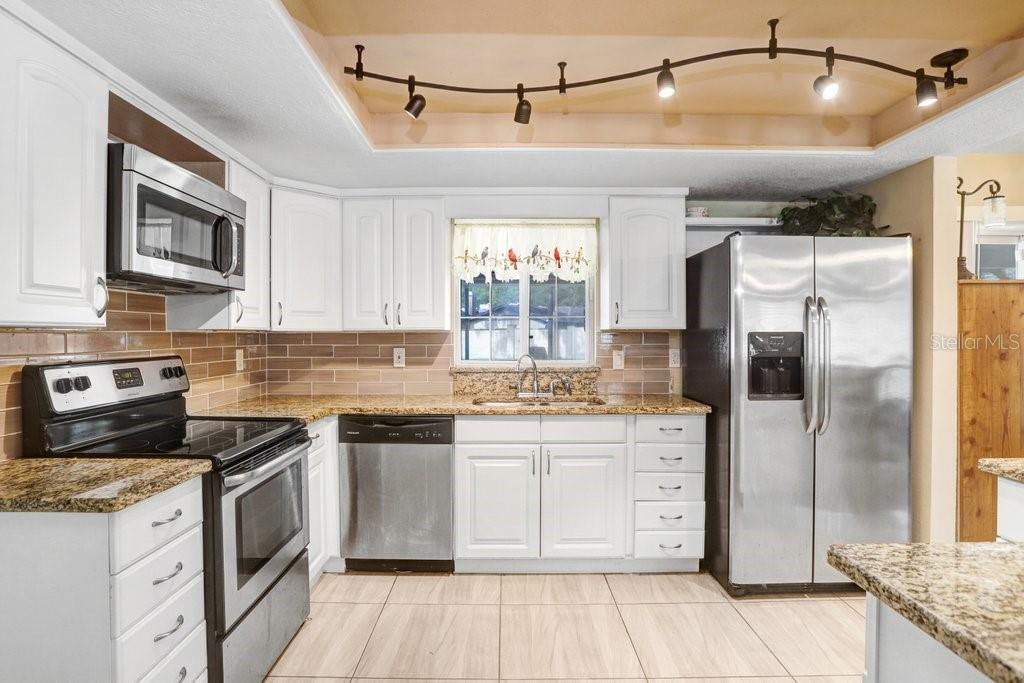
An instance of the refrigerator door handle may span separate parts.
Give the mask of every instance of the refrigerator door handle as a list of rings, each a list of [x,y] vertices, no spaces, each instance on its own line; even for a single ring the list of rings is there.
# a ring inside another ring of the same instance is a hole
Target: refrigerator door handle
[[[818,297],[817,306],[821,323],[821,356],[819,364],[821,368],[822,404],[817,431],[817,435],[823,435],[828,428],[831,414],[831,325],[830,310],[824,297]]]
[[[805,414],[807,422],[805,433],[813,435],[819,423],[818,409],[819,405],[819,398],[818,394],[820,379],[819,346],[818,342],[819,322],[819,310],[813,297],[808,296],[805,300],[805,313],[804,318],[806,343],[805,348],[805,356],[807,360],[804,370],[810,368],[810,382],[805,381],[804,399],[805,403]]]

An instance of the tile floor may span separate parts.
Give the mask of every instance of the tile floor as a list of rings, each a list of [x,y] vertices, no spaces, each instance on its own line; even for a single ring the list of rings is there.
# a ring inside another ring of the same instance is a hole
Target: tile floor
[[[523,681],[558,680],[675,681],[691,683],[859,683],[864,659],[864,594],[793,595],[733,600],[707,574],[585,575],[423,575],[325,574],[313,591],[310,618],[272,669],[268,683],[320,683],[346,681],[510,680]]]

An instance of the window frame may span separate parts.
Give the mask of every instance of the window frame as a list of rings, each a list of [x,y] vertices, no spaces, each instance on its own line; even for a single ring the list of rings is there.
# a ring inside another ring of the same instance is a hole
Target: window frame
[[[970,249],[969,266],[975,273],[980,275],[980,266],[979,259],[982,245],[1015,247],[1019,239],[1024,233],[1024,221],[1014,220],[1008,220],[1005,226],[988,228],[979,220],[970,220],[969,230],[973,237],[973,243]],[[1014,282],[1024,281],[1024,266],[1021,266],[1021,278],[1006,279],[993,281]]]

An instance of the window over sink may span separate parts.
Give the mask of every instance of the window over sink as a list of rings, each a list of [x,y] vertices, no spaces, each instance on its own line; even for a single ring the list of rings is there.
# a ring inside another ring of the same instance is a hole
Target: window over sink
[[[596,280],[597,237],[595,220],[551,220],[485,221],[455,221],[453,243],[453,261],[458,300],[456,327],[459,364],[512,365],[523,353],[530,353],[539,364],[590,364],[594,358],[593,285]]]

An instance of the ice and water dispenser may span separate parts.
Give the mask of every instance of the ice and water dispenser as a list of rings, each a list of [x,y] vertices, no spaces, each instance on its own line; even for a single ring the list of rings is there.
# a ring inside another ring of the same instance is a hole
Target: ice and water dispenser
[[[750,332],[748,336],[748,400],[803,400],[803,332]]]

